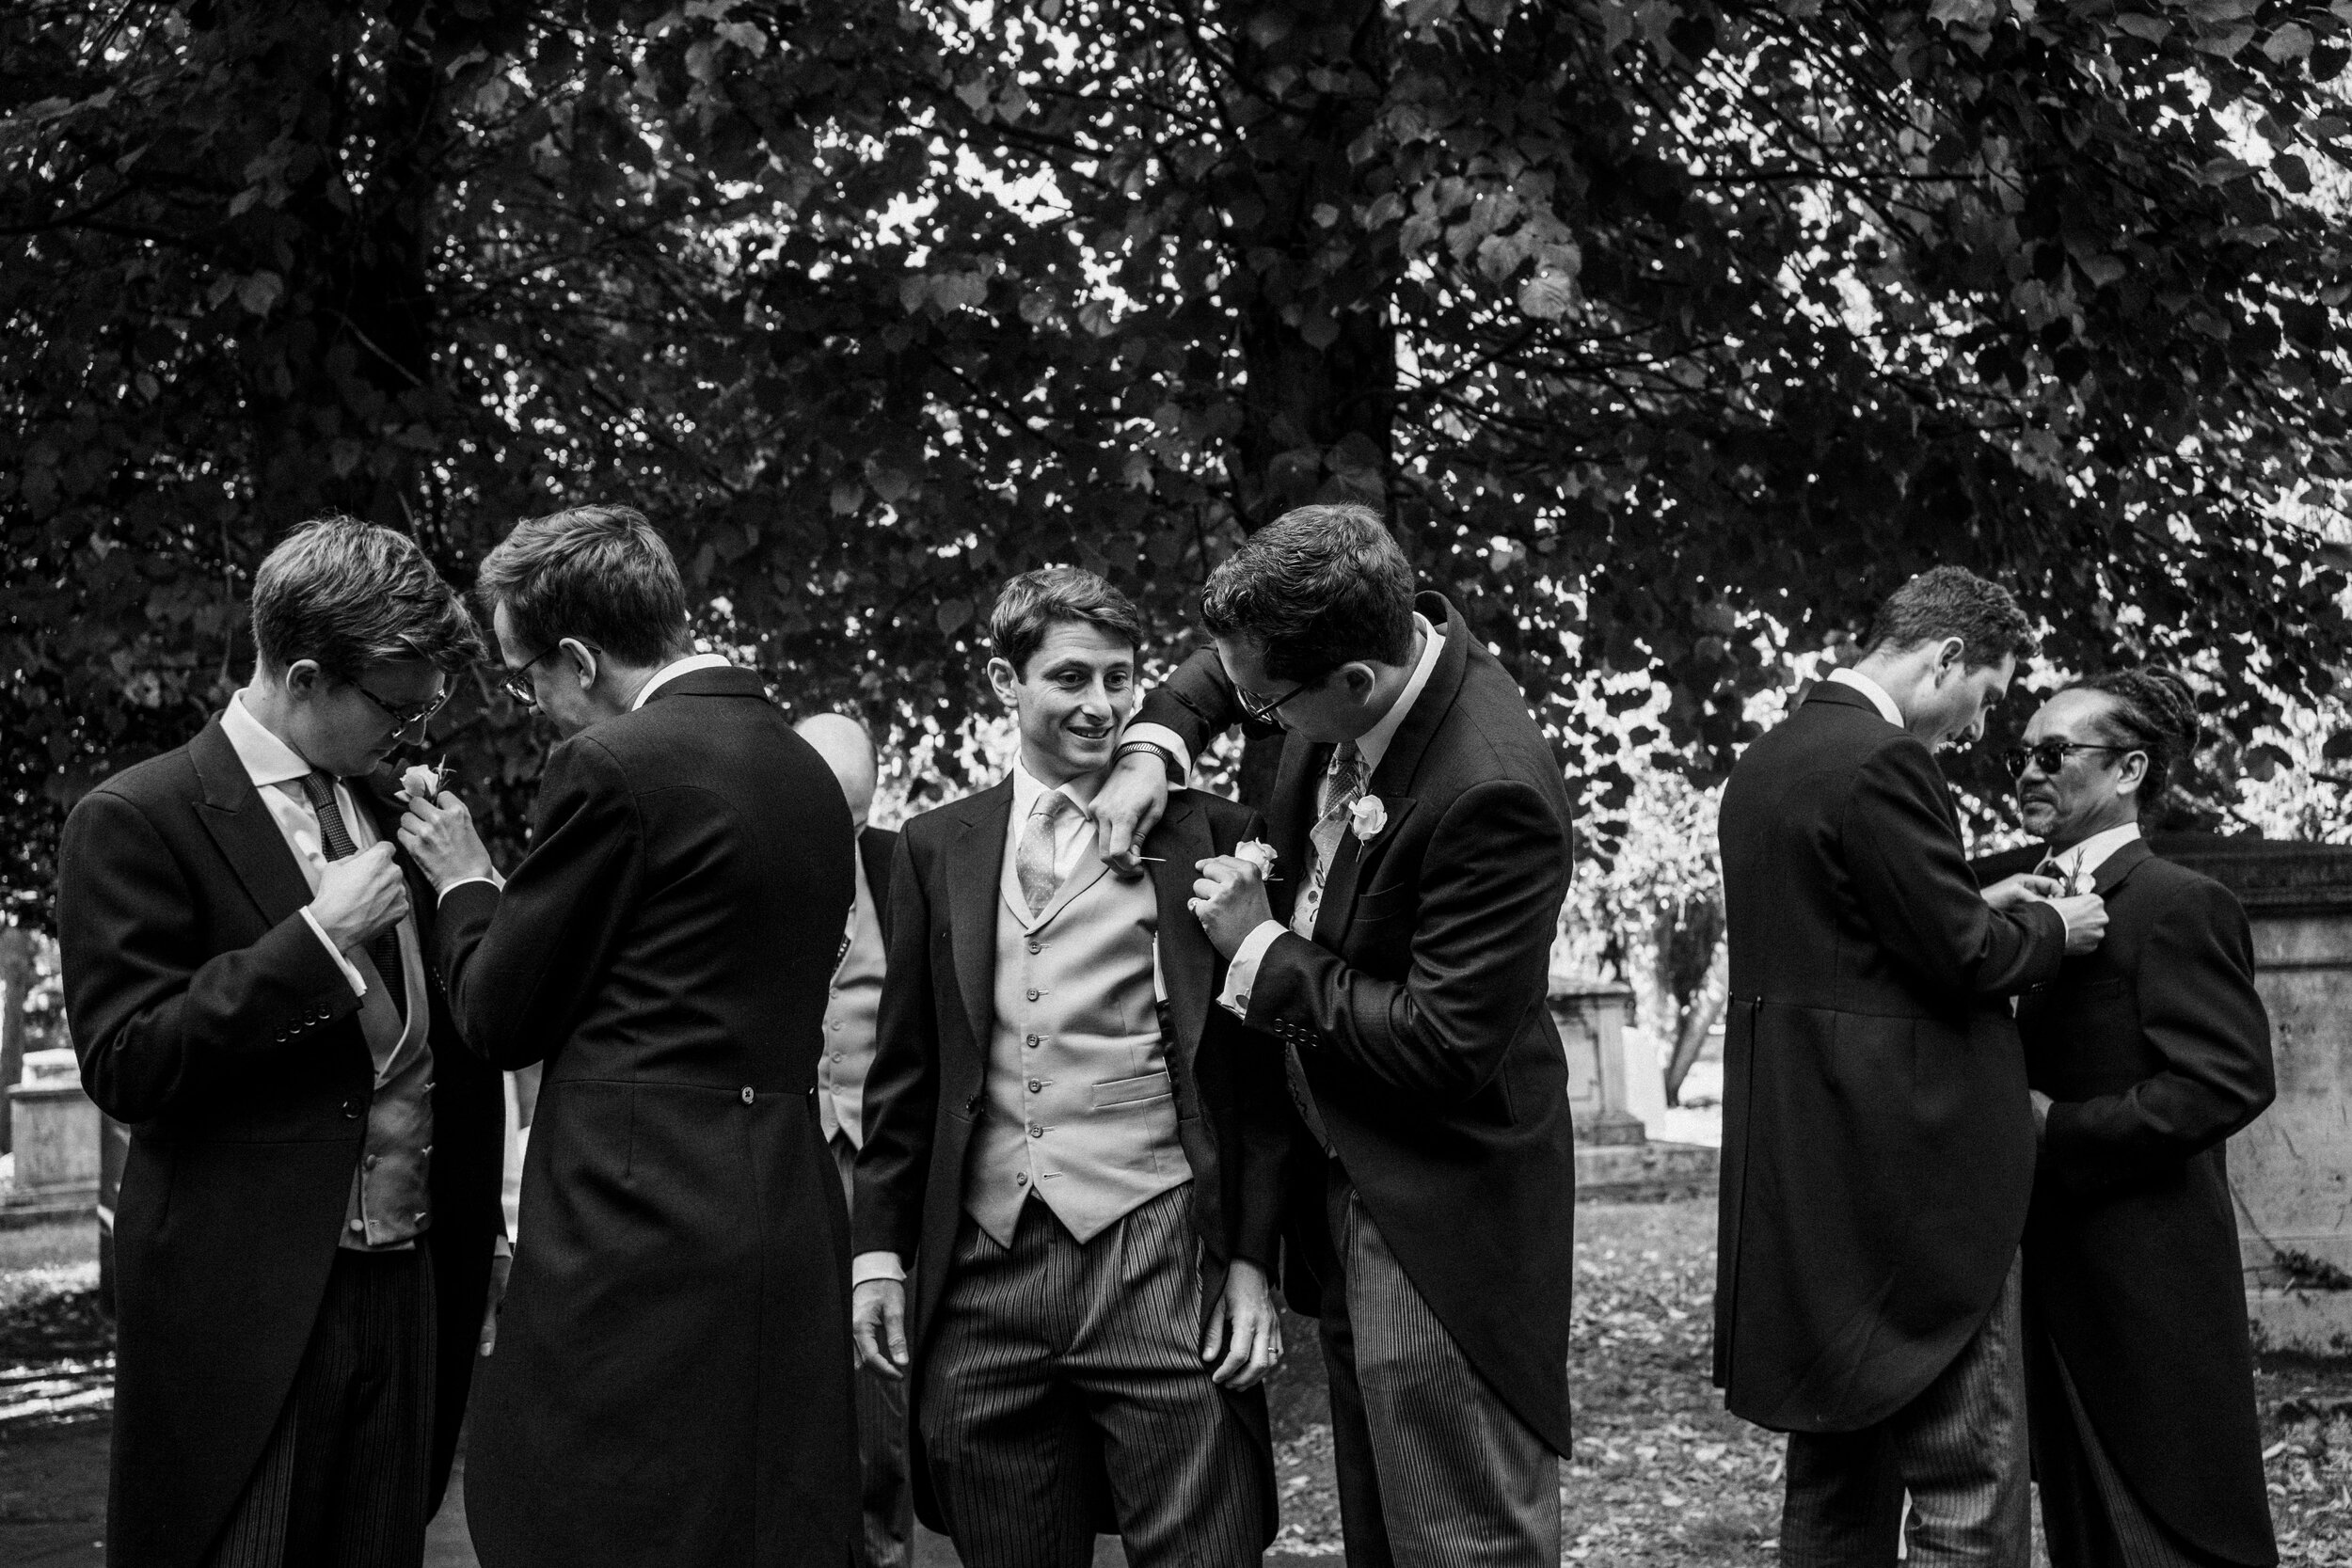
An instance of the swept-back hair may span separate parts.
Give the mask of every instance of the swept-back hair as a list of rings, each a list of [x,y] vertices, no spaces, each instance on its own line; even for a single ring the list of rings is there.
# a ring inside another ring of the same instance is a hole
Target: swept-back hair
[[[424,661],[451,673],[484,656],[485,644],[461,595],[439,577],[417,543],[401,532],[337,514],[302,524],[272,550],[257,569],[251,603],[251,624],[260,663],[280,672],[306,658],[338,680],[353,680],[372,665],[395,661]]]
[[[2168,794],[2174,769],[2194,754],[2202,735],[2192,690],[2180,673],[2164,667],[2143,665],[2092,675],[2066,689],[2096,691],[2109,700],[2095,721],[2115,744],[2143,752],[2148,759],[2146,777],[2138,792],[2138,813],[2143,819],[2155,815]]]
[[[1343,503],[1296,507],[1257,531],[1213,572],[1202,593],[1202,621],[1214,636],[1249,638],[1263,643],[1267,674],[1278,680],[1312,682],[1357,659],[1401,665],[1410,657],[1413,645],[1413,573],[1402,550],[1371,507]]]
[[[642,514],[625,506],[590,504],[520,522],[482,562],[476,584],[486,607],[504,606],[520,647],[517,651],[535,657],[566,638],[578,639],[627,665],[644,667],[662,662],[689,647],[686,595],[675,560],[667,546]]]
[[[1875,613],[1864,646],[1865,655],[1884,649],[1900,651],[1956,636],[1963,642],[1963,665],[1973,669],[1997,664],[2004,657],[2029,657],[2039,650],[2039,639],[2009,591],[1961,567],[1946,565],[1920,572],[1888,595]]]
[[[1090,624],[1123,641],[1139,655],[1147,633],[1142,615],[1131,600],[1098,574],[1078,567],[1053,566],[1030,570],[1009,579],[1000,592],[990,615],[990,638],[996,654],[1007,660],[1017,675],[1025,678],[1026,664],[1041,645],[1049,627],[1055,623],[1073,621]]]

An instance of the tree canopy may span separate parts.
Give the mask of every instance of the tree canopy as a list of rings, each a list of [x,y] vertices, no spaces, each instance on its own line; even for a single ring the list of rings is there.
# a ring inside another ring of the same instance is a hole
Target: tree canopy
[[[38,919],[63,809],[103,772],[185,738],[250,664],[241,607],[254,563],[293,522],[332,508],[412,531],[456,582],[516,518],[591,498],[640,504],[677,546],[709,634],[759,663],[792,705],[853,705],[900,737],[955,730],[979,701],[977,628],[997,581],[1048,559],[1102,569],[1180,638],[1205,571],[1253,527],[1310,498],[1366,499],[1523,681],[1606,843],[1653,753],[1708,778],[1752,731],[1750,703],[1920,565],[1953,560],[2015,585],[2074,670],[2153,654],[2187,661],[2239,739],[2331,689],[2344,654],[2347,255],[2327,198],[2344,179],[2352,0],[1934,0],[1926,6],[1701,0],[691,0],[528,4],[473,0],[20,0],[0,14],[0,502],[6,896]],[[529,725],[483,680],[436,727],[510,836],[536,752]]]

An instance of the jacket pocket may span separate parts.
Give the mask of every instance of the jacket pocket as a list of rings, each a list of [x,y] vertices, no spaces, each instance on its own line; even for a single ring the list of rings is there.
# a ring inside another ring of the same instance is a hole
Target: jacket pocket
[[[1098,1083],[1092,1086],[1091,1109],[1098,1110],[1172,1096],[1173,1091],[1172,1079],[1167,1069],[1125,1079]]]

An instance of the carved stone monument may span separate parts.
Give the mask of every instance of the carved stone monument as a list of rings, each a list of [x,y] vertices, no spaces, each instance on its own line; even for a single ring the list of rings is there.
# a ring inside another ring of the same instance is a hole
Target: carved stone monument
[[[1717,1176],[1718,1151],[1710,1148],[1651,1139],[1633,1104],[1662,1101],[1662,1081],[1654,1050],[1635,1047],[1644,1038],[1625,1027],[1630,994],[1627,988],[1599,981],[1554,975],[1549,1004],[1565,1049],[1577,1148],[1578,1192],[1582,1196],[1627,1196],[1712,1189]]]
[[[14,1179],[0,1203],[0,1227],[92,1214],[98,1199],[101,1152],[101,1114],[83,1089],[74,1054],[69,1048],[30,1052],[25,1056],[24,1081],[8,1089],[8,1110],[13,1133]]]

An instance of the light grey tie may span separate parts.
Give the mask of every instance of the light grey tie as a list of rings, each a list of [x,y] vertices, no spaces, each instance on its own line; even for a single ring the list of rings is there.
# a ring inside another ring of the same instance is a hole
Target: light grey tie
[[[1052,898],[1061,880],[1056,870],[1056,838],[1059,819],[1077,809],[1074,803],[1057,789],[1041,794],[1029,815],[1016,854],[1015,869],[1030,915],[1034,919]]]
[[[1316,858],[1312,872],[1311,887],[1316,904],[1348,827],[1353,805],[1363,798],[1367,780],[1364,760],[1355,742],[1343,742],[1334,753],[1321,786],[1323,809],[1310,835]]]

